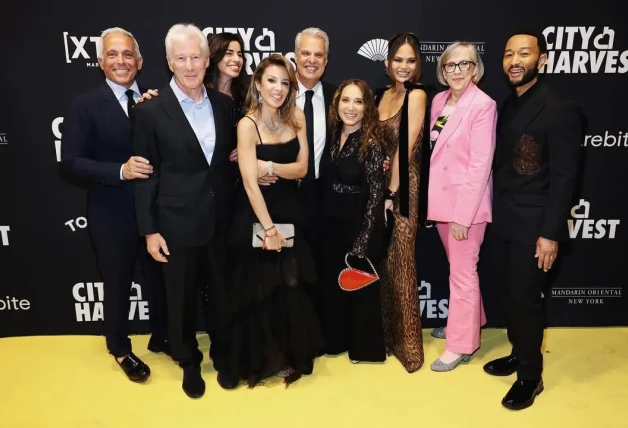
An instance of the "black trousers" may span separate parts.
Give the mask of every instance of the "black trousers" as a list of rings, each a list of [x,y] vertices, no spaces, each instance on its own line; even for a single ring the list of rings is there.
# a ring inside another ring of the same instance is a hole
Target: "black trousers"
[[[303,229],[304,238],[310,248],[317,272],[319,283],[306,289],[307,294],[311,301],[320,320],[323,310],[323,295],[320,283],[323,276],[323,258],[324,250],[322,247],[322,241],[323,221],[320,207],[322,202],[320,183],[317,179],[309,181],[302,181],[298,188],[297,193],[301,202],[302,208],[306,215],[306,223]]]
[[[505,311],[504,315],[509,339],[513,347],[512,354],[519,358],[520,364],[517,373],[518,379],[525,380],[538,380],[541,376],[543,369],[543,358],[541,350],[545,325],[545,308],[542,295],[547,275],[543,270],[538,268],[538,259],[534,257],[535,253],[535,245],[528,245],[512,241],[493,233],[490,240],[492,245],[493,263],[498,283],[502,293],[502,299]]]
[[[342,290],[338,284],[338,278],[342,270],[346,268],[345,255],[352,247],[354,239],[357,235],[355,224],[324,216],[325,226],[323,237],[327,247],[323,259],[323,276],[322,280],[323,310],[321,316],[327,354],[336,355],[346,352],[351,360],[374,362],[384,362],[386,358],[381,307],[380,280],[360,290],[350,292]],[[352,267],[371,273],[372,269],[366,260],[351,256],[347,258]],[[380,260],[371,260],[377,271]]]
[[[182,368],[200,366],[200,353],[196,337],[197,329],[197,310],[198,306],[205,307],[220,308],[224,299],[226,288],[226,279],[225,272],[227,260],[223,245],[218,246],[215,240],[201,247],[175,248],[169,248],[170,255],[165,257],[169,260],[163,265],[167,297],[169,323],[168,327],[170,344],[173,357]],[[219,365],[224,354],[221,345],[228,343],[228,333],[229,321],[226,316],[216,316],[211,325],[209,333],[213,348],[210,353],[214,359],[214,365]],[[199,305],[199,295],[206,299],[217,299],[211,302],[203,302]]]
[[[147,287],[141,287],[144,292],[149,290],[152,297],[149,308],[149,316],[151,331],[155,336],[164,339],[168,339],[166,297],[162,269],[161,265],[152,258],[146,249],[145,239],[138,237],[136,229],[130,228],[126,230],[108,230],[102,233],[89,230],[95,248],[100,272],[104,282],[104,330],[108,351],[116,357],[124,357],[133,351],[129,337],[129,324],[130,296],[135,266],[138,260],[144,276],[147,281]]]

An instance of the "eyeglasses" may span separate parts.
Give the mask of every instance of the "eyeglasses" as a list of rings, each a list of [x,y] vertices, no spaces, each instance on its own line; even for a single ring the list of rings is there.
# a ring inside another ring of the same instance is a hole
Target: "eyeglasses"
[[[461,61],[458,63],[448,63],[443,66],[443,69],[448,73],[453,73],[457,67],[459,68],[461,72],[464,71],[468,71],[471,67],[471,65],[475,65],[475,63],[471,61],[469,61],[463,60],[465,61]]]

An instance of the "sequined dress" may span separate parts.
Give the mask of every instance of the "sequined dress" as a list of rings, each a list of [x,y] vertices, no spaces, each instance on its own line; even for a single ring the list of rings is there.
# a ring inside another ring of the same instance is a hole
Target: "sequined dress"
[[[399,196],[393,201],[394,215],[394,227],[387,255],[383,263],[382,292],[382,311],[387,352],[395,356],[409,373],[415,372],[423,366],[424,356],[417,277],[415,245],[418,226],[419,183],[423,134],[423,126],[413,147],[412,153],[408,161],[409,171],[409,214],[407,218],[399,213]],[[398,113],[386,120],[380,122],[386,137],[386,152],[392,160],[399,144],[399,129],[401,118],[401,108]]]

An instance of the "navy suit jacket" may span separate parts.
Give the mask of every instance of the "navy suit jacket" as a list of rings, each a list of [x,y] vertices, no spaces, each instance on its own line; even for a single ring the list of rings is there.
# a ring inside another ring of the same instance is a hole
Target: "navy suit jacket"
[[[133,126],[110,87],[104,81],[101,85],[76,97],[71,104],[70,111],[64,121],[64,133],[61,148],[62,167],[63,171],[87,182],[88,188],[88,199],[87,214],[90,231],[97,234],[112,233],[137,234],[134,201],[134,180],[125,181],[120,179],[121,166],[134,154],[133,143]]]

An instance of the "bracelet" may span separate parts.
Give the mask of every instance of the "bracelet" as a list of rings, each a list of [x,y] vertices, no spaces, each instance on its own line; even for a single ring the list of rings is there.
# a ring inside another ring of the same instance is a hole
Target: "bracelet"
[[[265,238],[272,237],[277,235],[277,231],[274,231],[276,232],[272,235],[268,235],[268,234],[267,232]]]
[[[275,229],[275,227],[274,223],[271,227],[263,229],[267,232],[273,229],[274,227]]]
[[[270,161],[268,163],[268,175],[271,176],[273,175],[273,163],[274,162]]]

